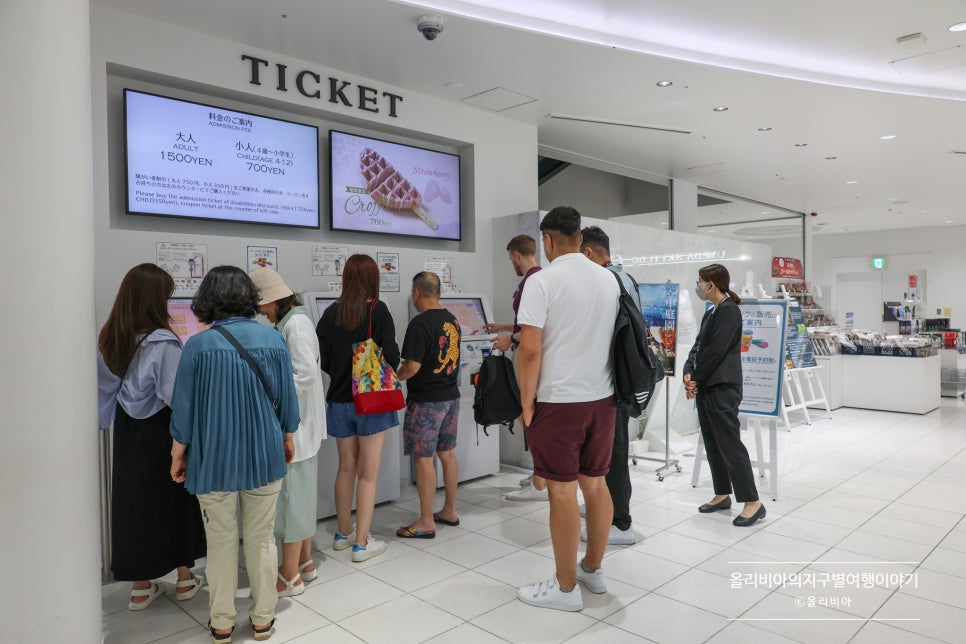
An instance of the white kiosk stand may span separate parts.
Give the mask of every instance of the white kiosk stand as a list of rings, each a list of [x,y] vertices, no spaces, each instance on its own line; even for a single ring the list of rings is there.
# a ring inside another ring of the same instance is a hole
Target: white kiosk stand
[[[489,354],[495,335],[483,333],[483,326],[495,320],[488,297],[484,294],[455,292],[441,294],[440,304],[456,317],[461,327],[459,384],[460,394],[460,408],[456,452],[459,465],[459,482],[499,473],[499,427],[489,427],[486,431],[474,422],[473,405],[475,390],[470,380],[471,375],[478,371],[484,357]],[[443,487],[442,467],[436,460],[438,487]],[[418,314],[410,301],[410,317]],[[415,471],[411,469],[412,480],[415,481]]]
[[[382,453],[375,503],[379,503],[398,499],[400,495],[400,479],[401,427],[395,427],[387,430]],[[318,458],[318,493],[317,518],[323,518],[335,515],[334,485],[339,463],[336,438],[328,438],[322,442]],[[325,292],[306,292],[300,296],[310,318],[317,325],[323,312],[338,298],[338,294]],[[329,376],[323,372],[323,383],[327,393],[329,386]]]

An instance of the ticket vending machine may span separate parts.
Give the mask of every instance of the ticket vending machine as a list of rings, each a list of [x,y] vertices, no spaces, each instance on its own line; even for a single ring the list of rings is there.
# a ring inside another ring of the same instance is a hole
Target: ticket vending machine
[[[486,429],[476,424],[473,415],[474,388],[470,379],[472,374],[478,372],[483,359],[490,351],[495,334],[486,334],[483,329],[484,325],[495,321],[488,297],[478,293],[443,293],[439,303],[456,317],[461,327],[459,383],[460,395],[460,409],[456,453],[459,464],[459,482],[499,473],[499,454],[500,426],[491,426]],[[437,486],[443,486],[442,470],[437,460]],[[414,317],[417,312],[410,301],[410,318]],[[411,470],[411,479],[415,481],[415,471]]]
[[[380,503],[397,499],[400,495],[400,460],[401,448],[400,426],[387,430],[382,455],[375,502]],[[317,515],[319,519],[335,515],[334,484],[338,466],[338,452],[335,438],[328,438],[322,442],[318,459],[318,498]],[[338,298],[338,294],[323,292],[306,292],[300,296],[310,318],[317,325],[324,311]],[[329,381],[328,375],[323,372],[323,383],[328,393]],[[401,423],[403,411],[399,411],[399,415]]]

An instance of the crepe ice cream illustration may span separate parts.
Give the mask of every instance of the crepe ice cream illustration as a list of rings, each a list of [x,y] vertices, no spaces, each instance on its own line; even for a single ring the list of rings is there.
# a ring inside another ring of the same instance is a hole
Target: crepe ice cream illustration
[[[429,227],[434,230],[438,229],[438,224],[422,207],[423,198],[420,192],[380,154],[370,148],[366,148],[360,156],[360,171],[372,198],[381,205],[394,210],[410,210],[414,213]]]

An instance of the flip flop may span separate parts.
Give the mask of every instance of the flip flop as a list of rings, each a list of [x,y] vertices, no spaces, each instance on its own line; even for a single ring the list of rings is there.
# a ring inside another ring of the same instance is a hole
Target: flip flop
[[[425,531],[413,530],[411,527],[403,526],[396,531],[396,535],[402,538],[433,539],[436,535],[436,531]]]
[[[446,525],[455,527],[460,525],[459,519],[452,521],[446,519],[442,517],[437,513],[434,513],[433,517],[435,522]]]

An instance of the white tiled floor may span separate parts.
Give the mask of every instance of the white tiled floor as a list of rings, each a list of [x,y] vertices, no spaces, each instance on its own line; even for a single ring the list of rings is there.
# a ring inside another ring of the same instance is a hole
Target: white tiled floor
[[[645,461],[632,469],[634,492],[632,511],[638,544],[610,548],[604,562],[610,586],[607,595],[584,593],[585,609],[577,614],[533,608],[516,601],[516,586],[547,578],[554,570],[546,503],[511,503],[501,497],[521,479],[518,473],[505,473],[460,486],[461,527],[439,526],[436,540],[401,540],[394,537],[395,528],[414,519],[415,489],[405,486],[400,501],[378,507],[373,528],[389,542],[388,553],[360,565],[350,563],[349,551],[331,550],[332,521],[320,522],[316,539],[319,576],[299,598],[279,600],[277,632],[271,642],[423,642],[469,644],[489,642],[656,642],[661,644],[772,642],[875,644],[966,641],[966,493],[966,403],[946,398],[941,409],[922,417],[842,408],[826,419],[779,434],[779,501],[764,498],[768,517],[752,530],[730,526],[734,512],[698,516],[695,507],[712,495],[707,479],[696,490],[690,487],[691,459],[681,458],[685,471],[658,482]],[[129,584],[112,584],[103,588],[103,622],[106,643],[206,643],[207,590],[187,603],[173,601],[173,580],[167,579],[168,595],[143,612],[126,611]],[[799,573],[801,588],[788,584],[733,584],[733,575]],[[237,603],[239,614],[235,642],[254,641],[244,619],[249,605],[247,579],[242,569]],[[900,587],[887,574],[914,573],[915,585]],[[821,587],[826,575],[844,574],[844,588]]]

